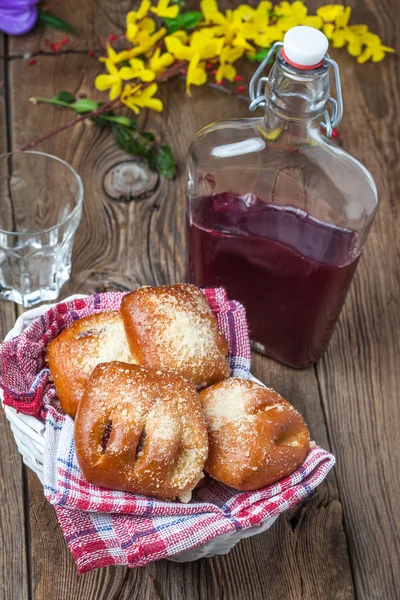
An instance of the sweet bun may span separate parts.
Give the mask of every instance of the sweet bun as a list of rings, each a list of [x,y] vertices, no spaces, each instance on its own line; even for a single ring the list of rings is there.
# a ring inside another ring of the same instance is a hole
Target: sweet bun
[[[229,377],[230,368],[226,358],[228,346],[224,336],[219,332],[217,322],[204,295],[196,286],[187,284],[178,284],[154,288],[145,286],[123,297],[121,308],[121,312],[132,353],[135,357],[138,363],[150,369],[160,369],[174,372],[191,381],[199,388],[221,381]]]
[[[236,378],[232,378],[201,391],[200,395],[209,434],[209,453],[205,468],[212,477],[234,488],[245,491],[254,490],[267,486],[287,476],[297,469],[304,461],[308,452],[310,443],[309,432],[301,416],[290,403],[285,400],[276,392],[251,381]]]
[[[59,400],[65,413],[74,417],[86,383],[92,371],[97,364],[115,360],[131,363],[135,362],[131,354],[127,340],[121,316],[119,311],[97,313],[74,322],[49,344],[47,355],[47,359],[54,382]]]
[[[112,362],[97,366],[89,379],[75,418],[75,440],[77,456],[81,468],[88,482],[104,487],[167,499],[180,498],[187,501],[191,492],[203,475],[202,471],[208,450],[207,431],[198,394],[193,385],[176,374],[149,371],[141,366]]]

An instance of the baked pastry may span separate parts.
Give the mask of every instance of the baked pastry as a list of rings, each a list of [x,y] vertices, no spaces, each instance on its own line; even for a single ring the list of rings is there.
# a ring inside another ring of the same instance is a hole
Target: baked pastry
[[[94,368],[97,364],[115,360],[131,363],[135,362],[130,352],[121,316],[118,310],[98,313],[85,317],[74,322],[49,344],[47,355],[47,359],[54,382],[59,400],[65,413],[74,417],[87,380]]]
[[[146,285],[125,296],[122,301],[121,311],[131,351],[138,363],[150,369],[160,369],[177,373],[190,380],[199,388],[221,381],[229,377],[230,368],[226,358],[228,347],[226,340],[218,328],[217,322],[204,295],[196,286],[187,284],[177,284],[153,288]]]
[[[254,382],[237,378],[232,378],[201,391],[200,395],[209,434],[209,453],[205,468],[212,477],[234,488],[241,490],[255,490],[269,485],[287,476],[297,469],[304,461],[308,452],[310,443],[309,433],[303,419],[293,406],[272,389],[266,388]]]
[[[202,477],[208,450],[207,431],[198,394],[194,386],[177,374],[148,371],[143,367],[116,362],[97,365],[89,379],[75,418],[75,440],[77,456],[81,468],[88,482],[104,487],[167,499],[181,498],[184,502],[189,500],[191,491]]]

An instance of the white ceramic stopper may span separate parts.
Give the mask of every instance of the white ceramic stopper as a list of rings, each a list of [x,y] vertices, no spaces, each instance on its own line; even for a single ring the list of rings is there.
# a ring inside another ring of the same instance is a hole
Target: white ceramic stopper
[[[314,28],[306,26],[296,26],[289,30],[285,35],[283,45],[284,53],[290,62],[306,67],[316,65],[322,61],[328,49],[328,39],[322,32]]]

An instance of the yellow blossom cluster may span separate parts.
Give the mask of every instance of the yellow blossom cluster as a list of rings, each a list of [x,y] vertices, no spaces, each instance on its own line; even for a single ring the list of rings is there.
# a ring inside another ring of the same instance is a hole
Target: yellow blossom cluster
[[[349,25],[351,8],[336,4],[322,6],[316,11],[316,15],[309,15],[306,5],[299,0],[293,2],[283,1],[274,6],[269,0],[261,0],[256,8],[243,4],[234,10],[220,11],[215,0],[200,0],[201,13],[180,13],[178,4],[171,4],[171,0],[159,0],[157,5],[153,6],[150,0],[142,0],[138,10],[127,13],[125,38],[131,46],[117,52],[111,45],[107,44],[107,56],[99,58],[104,64],[108,74],[100,74],[95,81],[96,88],[103,91],[109,90],[110,100],[119,99],[137,113],[144,107],[159,111],[163,108],[162,101],[154,97],[158,90],[158,82],[178,74],[186,73],[186,91],[190,95],[190,85],[204,85],[211,73],[217,82],[240,80],[234,65],[243,55],[252,60],[261,60],[275,41],[283,41],[284,33],[296,25],[306,25],[323,30],[334,48],[346,47],[349,53],[361,64],[369,60],[378,62],[395,49],[384,46],[380,38],[369,31],[367,25]],[[184,16],[196,15],[195,23],[187,27]]]

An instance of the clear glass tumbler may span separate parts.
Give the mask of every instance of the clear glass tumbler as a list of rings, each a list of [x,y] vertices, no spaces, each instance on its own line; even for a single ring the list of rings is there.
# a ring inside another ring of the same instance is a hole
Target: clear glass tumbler
[[[0,297],[28,307],[41,302],[53,300],[59,296],[61,286],[69,279],[71,271],[71,258],[74,235],[79,224],[82,212],[83,186],[79,176],[69,164],[54,156],[34,151],[11,153],[0,155]]]

